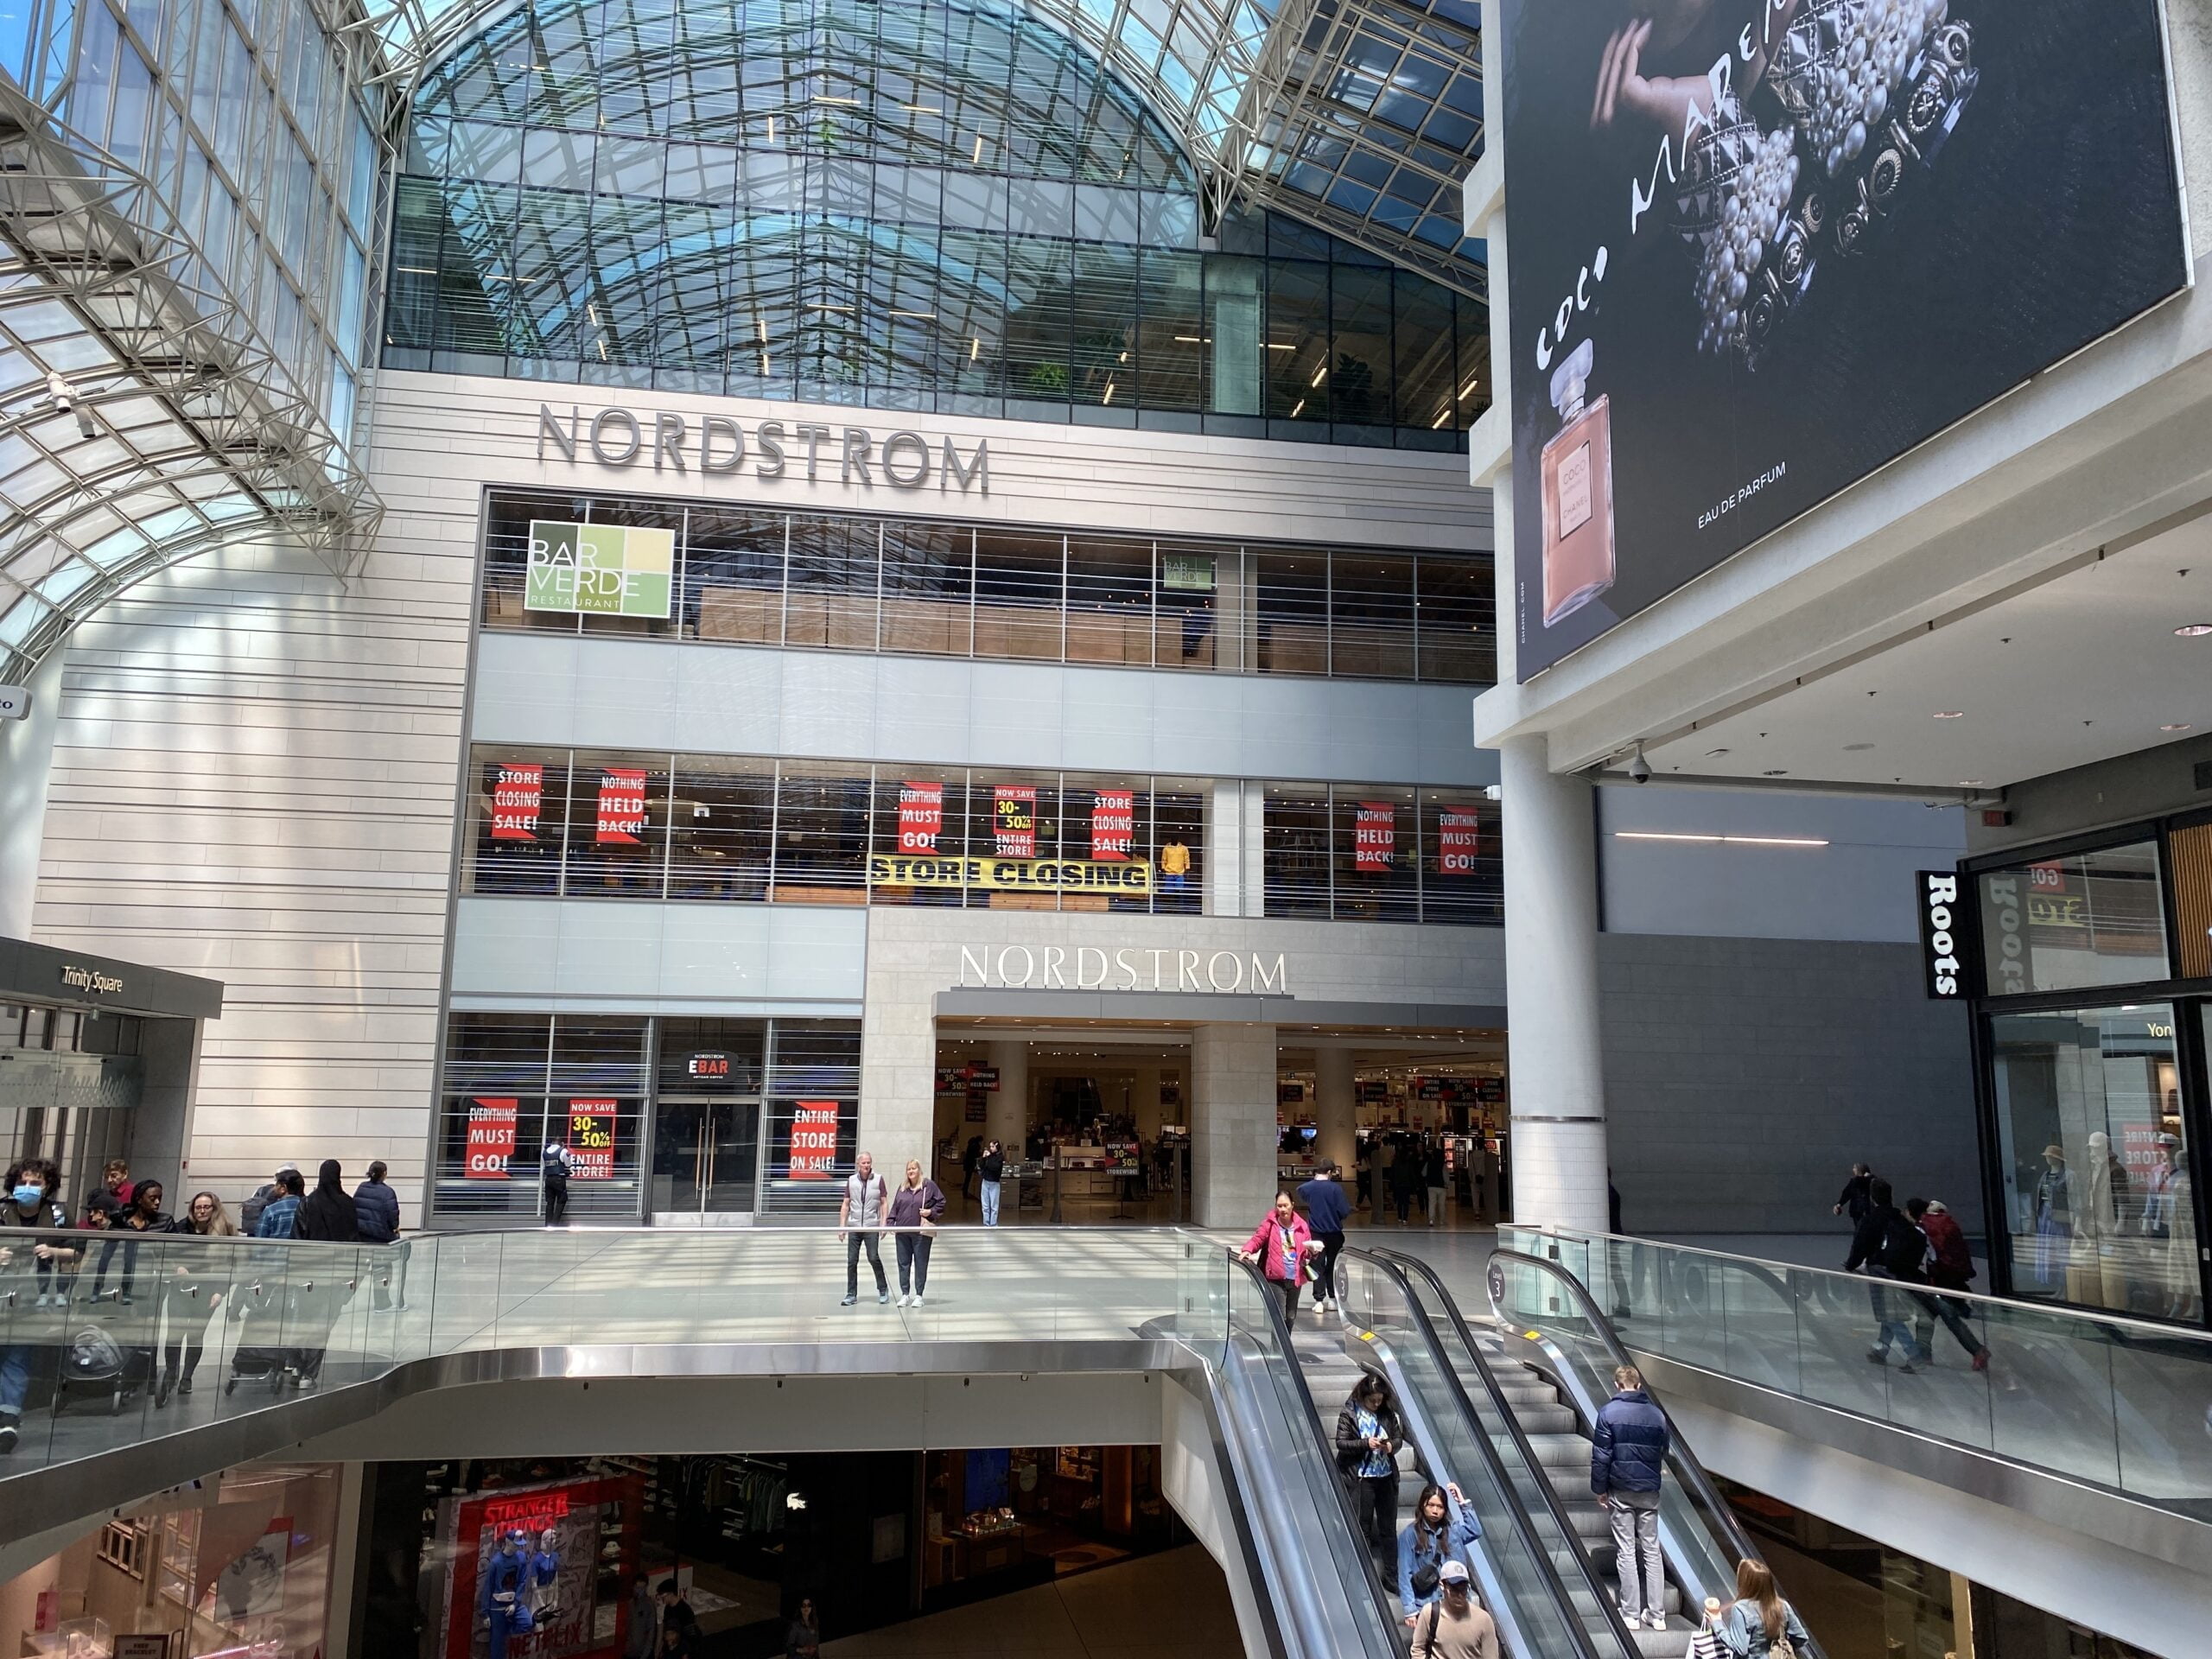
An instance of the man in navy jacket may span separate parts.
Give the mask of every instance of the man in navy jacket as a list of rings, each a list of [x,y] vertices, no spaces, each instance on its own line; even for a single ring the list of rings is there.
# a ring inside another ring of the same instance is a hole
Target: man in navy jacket
[[[1616,1395],[1599,1408],[1594,1427],[1591,1475],[1592,1489],[1609,1513],[1616,1549],[1620,1609],[1629,1629],[1665,1630],[1663,1568],[1658,1535],[1658,1507],[1670,1433],[1666,1419],[1645,1390],[1640,1373],[1631,1365],[1615,1369]],[[1639,1560],[1643,1592],[1639,1599]]]

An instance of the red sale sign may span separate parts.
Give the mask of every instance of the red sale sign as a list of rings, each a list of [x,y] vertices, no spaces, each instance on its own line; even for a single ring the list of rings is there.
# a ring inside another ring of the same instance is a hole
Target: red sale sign
[[[1479,852],[1479,818],[1471,809],[1442,809],[1439,823],[1435,873],[1444,875],[1466,875],[1473,874]]]
[[[524,765],[502,765],[496,769],[492,785],[492,838],[500,840],[533,841],[543,804],[543,766],[538,764]]]
[[[801,1101],[796,1103],[790,1141],[789,1175],[791,1179],[829,1179],[836,1159],[839,1144],[839,1109],[836,1102]]]
[[[1395,860],[1395,807],[1389,803],[1362,802],[1357,804],[1355,818],[1355,868],[1361,873],[1379,873],[1389,871]]]
[[[512,1098],[479,1098],[469,1101],[463,1179],[473,1180],[507,1180],[508,1165],[516,1146],[518,1100]]]
[[[648,825],[645,791],[646,772],[641,769],[607,768],[602,772],[597,809],[596,842],[636,844]]]
[[[1094,792],[1091,827],[1091,858],[1096,861],[1126,861],[1130,857],[1134,830],[1134,791],[1102,790]]]
[[[900,853],[933,855],[938,852],[944,817],[944,786],[942,783],[906,782],[899,785],[899,804],[898,849]]]
[[[1033,786],[1001,785],[995,790],[995,852],[1001,858],[1034,858],[1037,851],[1036,823],[1036,791]]]
[[[569,1125],[567,1143],[575,1155],[572,1175],[579,1180],[607,1180],[614,1177],[616,1101],[609,1099],[573,1099],[569,1102]]]

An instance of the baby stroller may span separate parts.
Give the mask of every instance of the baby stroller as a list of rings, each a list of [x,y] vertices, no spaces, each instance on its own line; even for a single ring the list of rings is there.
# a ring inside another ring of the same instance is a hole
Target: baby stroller
[[[110,1414],[119,1414],[128,1394],[143,1384],[151,1372],[151,1352],[141,1347],[124,1348],[101,1325],[87,1323],[78,1326],[63,1352],[53,1402],[57,1414],[67,1409],[72,1397],[105,1402]]]

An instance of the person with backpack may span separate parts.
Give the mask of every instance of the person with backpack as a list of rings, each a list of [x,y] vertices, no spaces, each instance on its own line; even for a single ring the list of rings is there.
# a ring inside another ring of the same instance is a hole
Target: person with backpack
[[[890,1300],[887,1274],[880,1257],[880,1236],[889,1210],[890,1196],[887,1182],[874,1167],[872,1154],[864,1151],[857,1155],[855,1173],[847,1178],[839,1207],[838,1239],[847,1249],[847,1289],[840,1306],[855,1306],[858,1297],[858,1266],[861,1252],[865,1249],[875,1278],[879,1305],[887,1305]]]
[[[1469,1570],[1462,1561],[1446,1560],[1440,1573],[1440,1596],[1415,1620],[1411,1650],[1412,1659],[1500,1659],[1501,1650],[1495,1622],[1472,1595]]]
[[[1763,1561],[1746,1559],[1739,1562],[1737,1576],[1737,1600],[1728,1608],[1713,1628],[1725,1651],[1734,1659],[1800,1659],[1811,1638],[1793,1607],[1779,1596],[1771,1571]]]
[[[1637,1368],[1624,1364],[1614,1369],[1615,1395],[1598,1410],[1592,1434],[1591,1488],[1607,1513],[1616,1551],[1619,1608],[1627,1629],[1665,1630],[1665,1581],[1658,1527],[1660,1497],[1672,1436],[1665,1414],[1651,1400]]]
[[[1962,1231],[1942,1202],[1914,1198],[1907,1200],[1906,1215],[1918,1226],[1930,1244],[1924,1275],[1931,1287],[1959,1292],[1967,1289],[1976,1271]],[[1923,1311],[1916,1336],[1922,1350],[1932,1352],[1933,1324],[1940,1319],[1969,1356],[1973,1370],[1986,1370],[1989,1359],[1988,1350],[1976,1337],[1971,1326],[1969,1305],[1958,1296],[1929,1294],[1915,1297]]]
[[[1925,1283],[1923,1265],[1929,1250],[1928,1237],[1894,1205],[1891,1183],[1876,1177],[1870,1181],[1870,1207],[1858,1227],[1844,1271],[1905,1284]],[[1870,1287],[1870,1302],[1878,1327],[1875,1344],[1866,1353],[1870,1363],[1886,1366],[1890,1346],[1894,1340],[1905,1355],[1899,1370],[1911,1375],[1932,1359],[1932,1354],[1917,1342],[1909,1321],[1907,1307],[1892,1306],[1893,1298],[1878,1281]]]
[[[541,1158],[541,1175],[543,1201],[543,1224],[548,1227],[563,1225],[569,1198],[569,1182],[575,1163],[575,1154],[557,1135],[548,1141]]]
[[[270,1181],[262,1185],[242,1204],[238,1225],[239,1234],[248,1236],[258,1236],[260,1218],[268,1204],[284,1194],[286,1175],[300,1173],[297,1165],[287,1161],[276,1166]]]
[[[1425,1486],[1416,1502],[1414,1516],[1399,1534],[1397,1556],[1397,1586],[1405,1625],[1414,1626],[1422,1610],[1440,1599],[1442,1570],[1450,1561],[1467,1562],[1469,1548],[1483,1535],[1480,1525],[1454,1483],[1440,1487],[1433,1484]]]

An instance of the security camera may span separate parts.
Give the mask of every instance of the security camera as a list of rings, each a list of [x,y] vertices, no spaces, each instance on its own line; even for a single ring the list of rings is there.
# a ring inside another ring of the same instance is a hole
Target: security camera
[[[1640,785],[1648,782],[1652,775],[1652,770],[1644,757],[1640,741],[1626,768],[1626,775],[1633,782]]]

